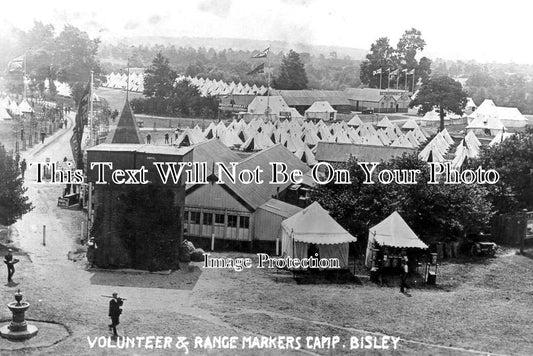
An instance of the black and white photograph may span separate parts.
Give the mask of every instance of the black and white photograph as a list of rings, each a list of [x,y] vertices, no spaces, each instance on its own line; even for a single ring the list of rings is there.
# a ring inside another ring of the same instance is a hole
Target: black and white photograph
[[[528,42],[533,7],[523,1],[438,1],[208,0],[104,1],[29,0],[2,2],[0,14],[0,257],[6,266],[0,268],[0,356],[160,355],[533,355],[533,48]]]

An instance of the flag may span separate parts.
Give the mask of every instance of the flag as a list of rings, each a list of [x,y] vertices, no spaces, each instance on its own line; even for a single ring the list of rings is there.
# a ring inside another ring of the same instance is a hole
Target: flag
[[[413,69],[406,74],[410,75],[414,75],[415,73],[415,69]]]
[[[390,73],[389,75],[391,76],[399,74],[399,69],[397,69],[391,72]]]
[[[373,70],[373,75],[381,74],[382,72],[382,68],[379,69],[374,71]]]
[[[78,109],[75,120],[75,125],[73,129],[73,135],[71,138],[70,143],[74,159],[78,168],[83,167],[83,154],[81,149],[81,145],[83,134],[84,125],[88,120],[89,109],[91,93],[91,83],[90,80],[78,105]]]
[[[402,71],[403,73],[407,73],[408,69],[402,69]]]
[[[24,56],[21,56],[11,60],[8,64],[8,72],[23,72],[24,70]]]
[[[269,47],[255,55],[252,56],[252,58],[266,58],[268,53],[269,53],[270,49],[270,47]]]
[[[264,69],[265,65],[264,62],[256,67],[251,71],[246,74],[249,75],[264,73]]]

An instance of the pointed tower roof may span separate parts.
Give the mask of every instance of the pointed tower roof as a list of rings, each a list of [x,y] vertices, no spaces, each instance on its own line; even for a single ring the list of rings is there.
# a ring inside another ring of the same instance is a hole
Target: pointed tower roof
[[[141,144],[145,142],[141,135],[134,115],[130,105],[129,100],[126,100],[119,119],[116,127],[113,132],[111,136],[110,143],[124,143]]]

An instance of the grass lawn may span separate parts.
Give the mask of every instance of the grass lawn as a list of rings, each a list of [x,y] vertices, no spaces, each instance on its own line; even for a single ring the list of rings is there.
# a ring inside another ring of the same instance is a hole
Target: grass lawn
[[[353,285],[297,285],[288,278],[283,278],[271,270],[252,269],[238,272],[224,270],[210,271],[203,276],[206,280],[195,291],[198,295],[197,299],[202,307],[227,316],[226,320],[233,325],[269,335],[285,334],[338,335],[353,333],[355,329],[379,332],[421,342],[507,354],[533,354],[533,330],[530,326],[533,315],[531,304],[533,296],[533,259],[509,253],[490,260],[482,259],[467,263],[447,262],[439,266],[438,285],[434,288],[423,287],[411,289],[409,297],[400,293],[398,287],[380,287],[366,281],[363,286]],[[429,349],[420,350],[411,343],[402,343],[402,350],[408,353],[412,352],[426,354]],[[433,354],[440,354],[439,350],[431,349]],[[202,288],[207,282],[212,288]]]

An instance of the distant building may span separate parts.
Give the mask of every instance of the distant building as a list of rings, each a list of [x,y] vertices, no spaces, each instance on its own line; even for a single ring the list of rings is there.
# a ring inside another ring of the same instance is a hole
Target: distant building
[[[351,104],[347,97],[346,92],[337,90],[275,90],[273,93],[282,97],[289,107],[294,108],[300,113],[302,114],[312,106],[315,102],[326,101],[338,112],[344,113],[348,113],[353,109]]]
[[[355,111],[372,110],[376,113],[405,113],[408,111],[408,107],[411,101],[410,92],[404,90],[388,89],[366,88],[347,88],[345,92],[348,99]]]

